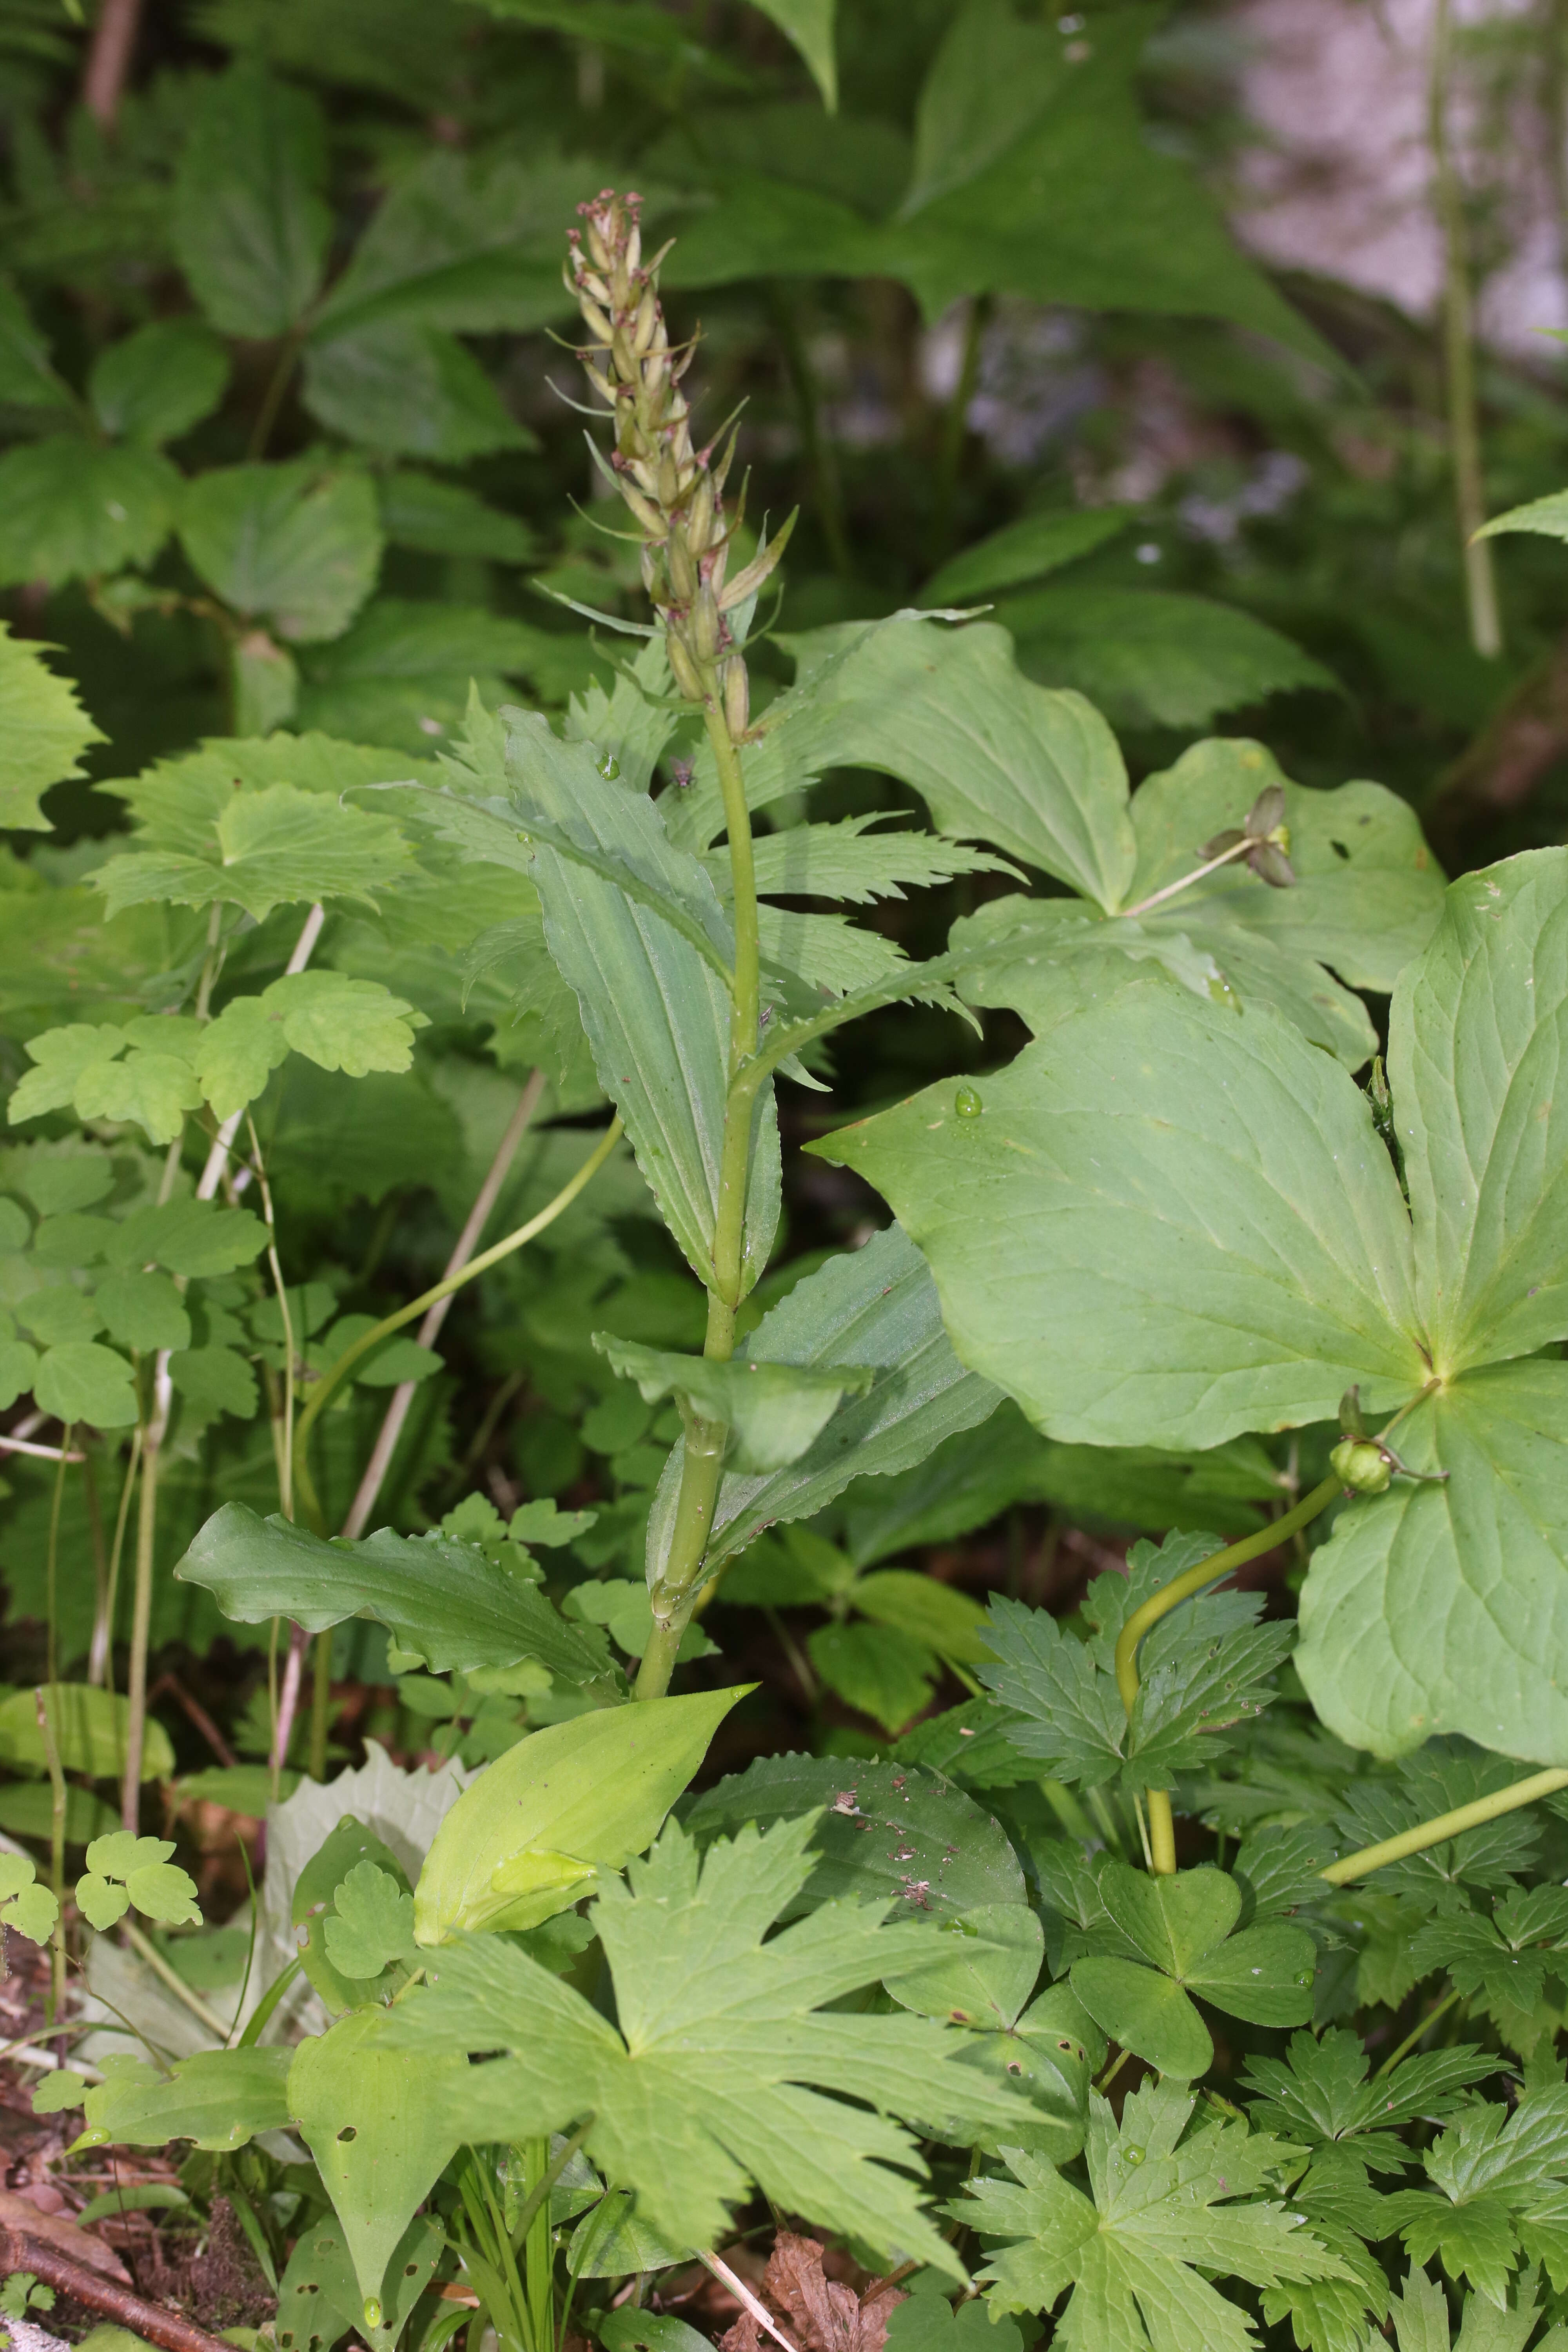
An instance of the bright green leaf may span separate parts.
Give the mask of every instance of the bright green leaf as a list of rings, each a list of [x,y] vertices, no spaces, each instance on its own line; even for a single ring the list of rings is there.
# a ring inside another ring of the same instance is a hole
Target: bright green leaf
[[[123,1697],[89,1685],[55,1683],[44,1685],[51,1729],[64,1770],[100,1780],[118,1780],[123,1772],[129,1707]],[[8,1763],[41,1772],[46,1762],[37,1717],[34,1692],[27,1688],[0,1702],[0,1757]],[[173,1779],[176,1762],[167,1734],[154,1717],[146,1719],[142,1768],[142,1780]]]
[[[34,1377],[33,1395],[40,1410],[66,1423],[79,1423],[100,1428],[120,1428],[134,1423],[139,1413],[130,1364],[115,1351],[89,1341],[73,1341],[46,1349]]]
[[[138,1271],[117,1275],[98,1285],[92,1297],[110,1336],[118,1343],[143,1353],[164,1349],[187,1349],[191,1339],[190,1320],[177,1289],[167,1275]]]
[[[48,669],[36,645],[16,640],[7,624],[0,623],[0,741],[5,746],[0,759],[0,819],[8,829],[46,830],[50,823],[38,807],[38,795],[51,784],[81,775],[80,755],[90,743],[105,740],[82,710],[72,686]]]
[[[957,1118],[952,1081],[813,1147],[875,1181],[932,1265],[947,1325],[962,1358],[1006,1387],[1050,1435],[1094,1444],[1213,1445],[1243,1430],[1329,1418],[1345,1387],[1359,1381],[1370,1409],[1405,1398],[1427,1375],[1414,1336],[1410,1231],[1394,1173],[1363,1097],[1346,1073],[1265,1009],[1237,1017],[1153,983],[1138,983],[1074,1020],[984,1084],[981,1117]],[[1224,1226],[1211,1217],[1216,1150],[1226,1169]]]
[[[531,1734],[487,1769],[446,1816],[420,1874],[415,1895],[416,1935],[421,1946],[438,1946],[468,1930],[535,1926],[577,1900],[650,1843],[669,1808],[697,1769],[718,1726],[742,1694],[739,1687],[597,1712]]]
[[[768,1363],[744,1357],[724,1363],[649,1349],[603,1332],[594,1335],[594,1343],[620,1376],[635,1381],[646,1402],[673,1395],[690,1414],[730,1424],[734,1465],[741,1473],[766,1474],[792,1464],[809,1449],[845,1396],[863,1396],[872,1384],[872,1368],[841,1365],[824,1368]]]
[[[85,2097],[86,2127],[74,2145],[79,2150],[114,2143],[160,2147],[171,2139],[190,2138],[200,2147],[226,2153],[243,2146],[257,2133],[286,2128],[290,2117],[283,2089],[293,2053],[285,2047],[203,2051],[175,2063],[166,2076],[137,2058],[114,2056],[103,2062],[105,2079]]]
[[[836,0],[752,0],[753,4],[783,31],[804,58],[821,91],[824,103],[830,112],[837,106],[837,83],[834,37]]]

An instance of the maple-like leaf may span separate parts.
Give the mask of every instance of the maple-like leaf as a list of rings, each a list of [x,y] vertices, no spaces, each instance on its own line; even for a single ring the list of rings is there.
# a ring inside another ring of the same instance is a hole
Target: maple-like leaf
[[[1222,1549],[1215,1536],[1177,1533],[1157,1548],[1147,1541],[1132,1547],[1127,1577],[1106,1575],[1095,1580],[1082,1607],[1094,1633],[1083,1642],[1048,1612],[992,1596],[986,1640],[995,1664],[982,1660],[975,1669],[998,1700],[1016,1714],[1003,1727],[1007,1741],[1055,1777],[1092,1788],[1120,1775],[1127,1786],[1160,1785],[1209,1764],[1229,1743],[1224,1735],[1258,1717],[1273,1695],[1272,1679],[1294,1638],[1289,1625],[1256,1623],[1263,1604],[1260,1595],[1228,1593],[1189,1600],[1151,1633],[1142,1650],[1140,1691],[1129,1719],[1114,1675],[1114,1644],[1126,1615],[1172,1578]]]
[[[1449,2277],[1466,2280],[1500,2309],[1506,2304],[1508,2279],[1521,2252],[1544,2262],[1555,2286],[1568,2285],[1568,2084],[1538,2082],[1527,2089],[1511,2113],[1499,2103],[1480,2103],[1461,2115],[1424,2153],[1423,2161],[1434,2192],[1406,2190],[1390,2199],[1406,2249],[1418,2265],[1437,2252]]]
[[[1127,2097],[1119,2128],[1106,2099],[1092,2097],[1087,2151],[1091,2195],[1087,2197],[1051,2165],[1015,2151],[1008,2160],[1016,2179],[976,2179],[954,2211],[986,2241],[1007,2241],[980,2275],[991,2285],[994,2310],[1048,2313],[1066,2290],[1072,2292],[1051,2340],[1058,2352],[1250,2352],[1257,2341],[1249,2317],[1200,2273],[1214,2273],[1268,2289],[1284,2282],[1346,2279],[1348,2267],[1303,2225],[1301,2215],[1257,2192],[1299,2163],[1300,2151],[1267,2134],[1206,2120],[1189,2132],[1196,2100],[1183,2085],[1154,2080]]]
[[[638,2212],[671,2244],[712,2245],[753,2181],[780,2208],[963,2277],[957,2256],[921,2209],[914,2175],[924,2171],[915,2137],[889,2118],[952,2111],[1001,2132],[1028,2130],[1042,2093],[1037,2066],[1030,2105],[957,2059],[973,2037],[928,2018],[824,2011],[825,2003],[948,1955],[942,1937],[882,1925],[894,1902],[829,1901],[764,1942],[816,1867],[814,1812],[700,1850],[679,1825],[668,1825],[652,1853],[603,1890],[591,1914],[614,1979],[618,2031],[570,1987],[500,1937],[479,1937],[441,1951],[427,1982],[377,2021],[387,2046],[429,2055],[506,2053],[470,2071],[453,2128],[479,2143],[539,2137],[592,2116],[586,2152],[612,2185],[636,2190]],[[1072,2114],[1073,2088],[1063,2076],[1062,2115]]]

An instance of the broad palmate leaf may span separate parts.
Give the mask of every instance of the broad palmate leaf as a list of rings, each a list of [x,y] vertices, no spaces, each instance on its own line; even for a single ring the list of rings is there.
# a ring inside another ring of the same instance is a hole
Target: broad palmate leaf
[[[1237,2125],[1203,2126],[1183,2139],[1195,2104],[1193,2095],[1170,2082],[1148,2082],[1126,2099],[1120,2128],[1105,2098],[1091,2095],[1087,2152],[1092,2197],[1087,2197],[1047,2162],[1015,2151],[1008,2160],[1015,2178],[977,2180],[955,2212],[987,2241],[1007,2241],[983,2271],[994,2311],[1047,2313],[1072,2290],[1051,2341],[1061,2352],[1252,2352],[1257,2341],[1248,2316],[1201,2274],[1207,2271],[1260,2286],[1346,2276],[1344,2267],[1284,2205],[1258,2194],[1289,2171],[1296,2151],[1267,2134]]]
[[[1352,1069],[1367,1058],[1377,1042],[1365,1009],[1350,988],[1391,989],[1403,965],[1425,947],[1442,911],[1443,878],[1409,806],[1375,782],[1352,782],[1334,791],[1307,790],[1286,778],[1262,745],[1218,739],[1195,745],[1170,770],[1147,780],[1131,803],[1138,863],[1121,902],[1001,898],[955,926],[951,945],[969,961],[960,991],[976,1005],[1010,1004],[1042,1035],[1140,968],[1156,967],[1194,994],[1233,1006],[1268,1004]],[[1295,884],[1272,889],[1241,861],[1225,866],[1141,916],[1122,913],[1191,874],[1204,857],[1199,845],[1240,824],[1260,793],[1272,786],[1281,793]]]
[[[713,2245],[752,2181],[779,2207],[960,2275],[955,2252],[921,2211],[912,2174],[923,2170],[914,2137],[888,2118],[939,2105],[1000,2129],[1031,2114],[1010,2092],[954,2062],[969,2037],[924,2017],[852,2014],[822,2007],[930,1953],[921,1939],[882,1925],[889,1904],[831,1902],[763,1942],[815,1867],[810,1814],[760,1835],[752,1827],[700,1854],[679,1827],[668,1827],[653,1853],[601,1893],[592,1916],[614,1978],[618,2031],[580,1995],[511,1944],[490,1936],[433,1955],[432,1979],[383,2021],[388,2044],[438,2061],[453,2053],[508,2052],[469,2073],[458,2114],[464,2137],[509,2141],[565,2128],[593,2113],[585,2152],[611,2184],[635,2190],[639,2213],[675,2245]]]
[[[1519,1361],[1568,1332],[1568,1106],[1557,1110],[1555,1071],[1568,1040],[1568,852],[1531,852],[1452,885],[1432,944],[1399,978],[1389,1031],[1394,1126],[1409,1187],[1409,1209],[1367,1101],[1343,1071],[1265,1009],[1234,1012],[1141,982],[1068,1023],[984,1086],[979,1112],[947,1085],[816,1147],[877,1181],[931,1262],[959,1356],[1009,1390],[1048,1435],[1095,1444],[1214,1444],[1238,1433],[1329,1419],[1352,1382],[1374,1414],[1404,1409],[1397,1442],[1411,1469],[1448,1475],[1352,1501],[1315,1554],[1302,1600],[1298,1668],[1325,1723],[1354,1744],[1396,1754],[1446,1730],[1544,1764],[1568,1758],[1568,1370],[1553,1360]]]
[[[1127,1614],[1169,1580],[1222,1548],[1215,1536],[1176,1534],[1158,1548],[1145,1541],[1131,1548],[1127,1576],[1096,1578],[1082,1610],[1097,1632],[1083,1641],[1048,1612],[992,1595],[985,1643],[995,1663],[979,1662],[977,1675],[1008,1711],[1002,1737],[1054,1777],[1091,1789],[1120,1775],[1129,1788],[1168,1785],[1177,1774],[1205,1769],[1230,1744],[1225,1733],[1257,1717],[1272,1696],[1272,1677],[1293,1640],[1289,1624],[1258,1624],[1264,1596],[1255,1594],[1192,1599],[1152,1632],[1140,1655],[1141,1687],[1130,1719],[1114,1679],[1115,1638]]]
[[[1568,2086],[1554,2082],[1528,2088],[1511,2112],[1500,2104],[1482,2103],[1468,2110],[1440,2133],[1422,2157],[1433,2190],[1399,2192],[1391,2201],[1406,2249],[1418,2265],[1438,2253],[1450,2278],[1466,2280],[1500,2308],[1504,2304],[1510,2274],[1522,2251],[1528,2259],[1543,2261],[1556,2286],[1568,2281]]]

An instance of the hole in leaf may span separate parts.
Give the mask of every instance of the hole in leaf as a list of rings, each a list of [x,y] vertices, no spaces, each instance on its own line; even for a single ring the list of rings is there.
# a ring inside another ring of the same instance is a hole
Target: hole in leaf
[[[357,2136],[356,2128],[351,2125],[345,2126],[337,2133],[336,2139],[341,2144],[353,2141]]]
[[[1330,845],[1338,856],[1346,863],[1350,861],[1351,854],[1347,847],[1341,842],[1337,840],[1331,840]]]

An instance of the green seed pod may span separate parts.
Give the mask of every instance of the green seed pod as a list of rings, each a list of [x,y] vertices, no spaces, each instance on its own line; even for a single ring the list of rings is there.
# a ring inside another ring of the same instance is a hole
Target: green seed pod
[[[983,1109],[982,1097],[972,1086],[963,1085],[956,1091],[954,1105],[956,1114],[960,1118],[972,1119],[979,1117]]]
[[[1343,1439],[1331,1451],[1330,1461],[1335,1474],[1354,1492],[1371,1495],[1385,1492],[1391,1484],[1393,1471],[1381,1448],[1370,1440],[1351,1437]]]

